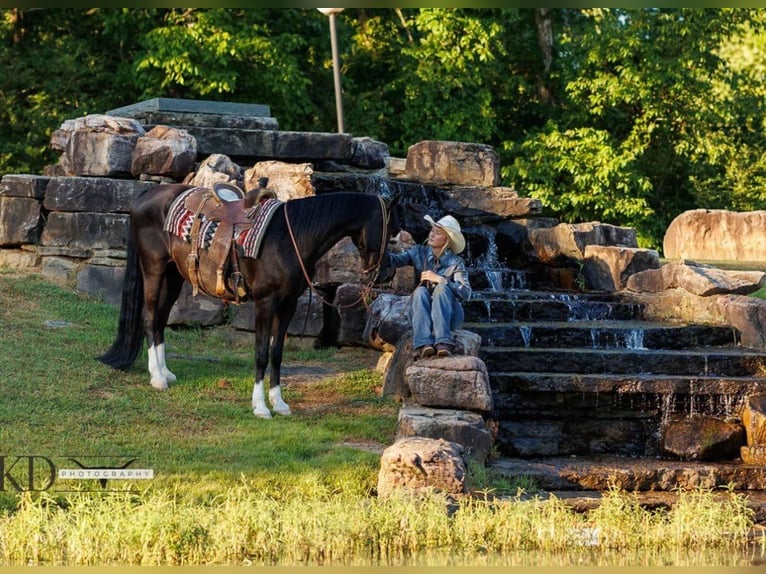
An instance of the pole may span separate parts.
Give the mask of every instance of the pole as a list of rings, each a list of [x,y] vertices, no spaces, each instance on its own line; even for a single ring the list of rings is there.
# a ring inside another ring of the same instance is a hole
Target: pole
[[[344,133],[343,108],[342,101],[340,77],[340,69],[338,52],[336,28],[336,15],[334,12],[329,14],[329,19],[331,39],[331,44],[333,67],[335,96],[338,133]]]

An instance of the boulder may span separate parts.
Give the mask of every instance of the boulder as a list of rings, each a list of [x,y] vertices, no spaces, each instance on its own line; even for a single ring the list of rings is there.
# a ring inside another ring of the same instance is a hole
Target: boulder
[[[766,393],[758,393],[747,397],[744,403],[741,417],[746,436],[748,446],[757,447],[766,447]]]
[[[735,459],[739,456],[741,447],[745,441],[745,432],[741,425],[705,415],[695,415],[672,420],[664,429],[661,440],[661,449],[663,453],[677,457],[683,460],[698,460],[707,461]]]
[[[677,288],[682,288],[690,293],[704,297],[722,294],[736,294],[745,295],[756,291],[763,286],[766,281],[766,273],[758,271],[742,271],[718,269],[704,264],[680,262],[672,262],[657,268],[638,272],[629,277],[626,283],[626,289],[633,291],[659,292]]]
[[[405,370],[405,383],[410,391],[412,402],[423,406],[455,408],[489,413],[494,408],[487,367],[479,357],[454,355],[450,357],[425,359],[419,360]]]
[[[499,185],[499,157],[490,145],[450,141],[430,141],[418,142],[408,148],[406,159],[406,173],[408,178],[422,183],[445,184],[470,186],[493,187]]]
[[[696,209],[684,212],[677,216],[666,229],[663,241],[663,253],[666,258],[697,259],[715,261],[733,260],[740,261],[766,261],[766,234],[762,233],[766,225],[766,211],[762,210],[757,211],[737,212],[725,210]]]
[[[186,178],[183,182],[202,187],[211,187],[217,182],[232,183],[242,188],[243,176],[242,168],[227,156],[222,154],[212,154],[205,159],[198,167],[196,171]]]
[[[156,176],[166,176],[173,179],[181,180],[188,174],[193,171],[197,154],[197,147],[195,138],[184,130],[163,125],[159,125],[150,130],[146,135],[138,138],[133,154],[131,166],[131,171],[134,177],[138,178],[143,175]]]
[[[385,449],[381,457],[381,465],[378,476],[377,493],[380,498],[388,498],[398,493],[417,494],[435,492],[456,496],[464,495],[466,491],[466,471],[462,448],[459,444],[444,440],[424,437],[406,437],[398,440],[392,445]]]
[[[15,247],[25,244],[32,244],[36,243],[42,228],[41,207],[40,203],[37,199],[24,197],[0,197],[0,247]]]
[[[95,114],[67,121],[52,135],[50,142],[54,150],[63,152],[59,159],[59,164],[66,175],[83,176],[97,176],[121,178],[130,178],[133,151],[139,138],[145,135],[145,129],[134,119]]]
[[[278,199],[285,201],[297,198],[315,195],[316,191],[312,179],[314,171],[311,163],[290,163],[279,161],[263,161],[255,164],[252,168],[245,171],[244,188],[248,190],[259,188],[259,179],[268,177],[268,188],[276,192]]]
[[[479,414],[470,411],[451,409],[437,409],[410,405],[401,407],[398,415],[397,432],[397,439],[418,436],[436,439],[442,439],[462,445],[465,455],[482,464],[486,462],[490,449],[493,443],[493,437],[483,417]]]
[[[656,269],[660,267],[659,256],[656,250],[626,247],[595,245],[586,245],[584,253],[583,271],[587,282],[591,289],[610,291],[618,291],[624,288],[628,280],[633,274],[650,269]]]
[[[585,258],[585,246],[592,245],[638,248],[635,229],[596,222],[587,222],[575,224],[559,224],[553,227],[539,227],[528,230],[528,237],[530,253],[533,259],[543,263],[557,263],[568,259],[581,260]]]
[[[409,330],[395,345],[394,354],[385,373],[383,395],[406,399],[410,398],[410,391],[405,379],[406,370],[416,361],[413,355],[412,342],[412,334]],[[455,355],[459,356],[463,355],[478,357],[481,340],[480,335],[466,330],[461,329],[451,333],[455,341]]]

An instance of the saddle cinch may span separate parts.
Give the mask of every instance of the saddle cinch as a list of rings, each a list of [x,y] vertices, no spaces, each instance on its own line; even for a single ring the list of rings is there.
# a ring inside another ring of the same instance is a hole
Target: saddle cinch
[[[195,297],[200,289],[208,295],[238,302],[248,294],[247,286],[239,270],[239,255],[235,239],[242,231],[251,227],[253,218],[257,208],[246,208],[246,193],[231,183],[217,182],[211,188],[200,188],[191,192],[184,202],[185,208],[194,214],[190,230],[191,250],[188,256],[188,270],[189,278]],[[257,207],[261,200],[276,196],[271,190],[260,189],[254,203]],[[207,248],[200,248],[208,241]],[[206,237],[199,237],[202,232]]]

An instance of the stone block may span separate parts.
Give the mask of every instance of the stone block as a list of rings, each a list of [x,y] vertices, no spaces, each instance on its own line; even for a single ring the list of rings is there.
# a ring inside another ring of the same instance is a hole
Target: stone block
[[[734,260],[739,261],[766,261],[766,234],[762,233],[766,225],[766,210],[739,212],[724,210],[696,209],[684,212],[677,216],[666,229],[663,241],[663,253],[666,258],[697,259],[712,261]]]
[[[81,249],[90,254],[96,249],[115,249],[124,248],[127,244],[127,233],[129,226],[129,216],[125,214],[80,212],[51,212],[41,236],[41,245],[55,247],[65,247],[73,249]]]
[[[86,262],[79,270],[76,275],[76,289],[80,292],[86,293],[107,303],[114,305],[119,305],[121,301],[123,279],[125,274],[125,267],[113,266],[94,265]]]
[[[378,476],[377,489],[379,498],[386,498],[402,494],[417,494],[436,492],[454,496],[464,495],[466,491],[465,479],[466,472],[462,446],[442,439],[434,439],[422,437],[406,437],[398,440],[384,451],[381,457],[381,465]]]
[[[656,250],[636,248],[595,245],[587,245],[584,252],[583,271],[589,286],[593,289],[607,291],[618,291],[625,288],[627,281],[633,274],[650,269],[659,269],[660,265],[659,256]]]
[[[436,439],[442,439],[459,444],[463,447],[465,455],[483,465],[486,461],[493,442],[492,434],[482,416],[469,411],[449,409],[437,409],[415,406],[403,406],[399,411],[397,427],[397,439],[418,436]]]
[[[674,456],[684,460],[701,460],[705,461],[730,460],[739,457],[741,447],[745,442],[745,431],[741,425],[705,415],[695,415],[672,420],[663,430],[661,440],[661,450],[664,454]]]
[[[37,199],[24,197],[0,197],[0,247],[11,247],[36,243],[42,226],[41,215],[41,205]]]
[[[408,367],[405,372],[405,383],[410,390],[412,401],[423,406],[453,408],[484,412],[490,412],[493,408],[493,400],[486,366],[482,360],[474,356],[454,356],[442,358],[423,359]]]
[[[744,402],[741,416],[742,422],[746,435],[747,445],[753,447],[766,447],[766,393],[759,393],[747,396]]]
[[[493,187],[499,185],[499,157],[490,145],[450,141],[431,141],[418,142],[408,148],[406,160],[406,173],[408,178],[419,182],[446,185]]]
[[[22,197],[38,199],[43,199],[50,178],[46,176],[23,174],[8,174],[3,176],[0,182],[0,196],[11,197]]]
[[[252,168],[245,171],[244,188],[248,191],[259,187],[259,180],[264,177],[268,178],[268,188],[276,192],[278,199],[285,201],[297,198],[315,195],[315,190],[312,180],[313,169],[311,163],[303,163],[297,164],[278,161],[263,161],[255,164]]]
[[[144,190],[153,186],[153,183],[133,180],[93,177],[54,177],[49,179],[43,206],[50,211],[109,213],[128,213],[133,199]]]
[[[40,257],[36,250],[18,249],[0,249],[0,267],[15,269],[24,269],[28,270],[38,268],[41,262]]]
[[[165,126],[157,126],[148,132],[145,136],[138,138],[132,157],[131,172],[135,178],[145,174],[152,176],[164,176],[181,180],[194,170],[197,153],[197,147],[196,140],[186,130]]]

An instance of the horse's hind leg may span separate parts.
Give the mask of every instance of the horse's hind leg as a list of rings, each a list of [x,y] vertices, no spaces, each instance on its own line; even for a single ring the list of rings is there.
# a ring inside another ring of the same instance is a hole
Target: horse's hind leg
[[[173,264],[169,265],[161,283],[160,287],[156,319],[158,325],[166,326],[172,308],[179,296],[183,285],[184,280]],[[156,352],[156,367],[159,371],[161,377],[164,377],[168,384],[176,383],[177,377],[169,369],[166,363],[164,335],[164,330],[160,330],[157,335],[155,348]]]
[[[150,384],[155,388],[162,390],[167,389],[169,383],[175,382],[176,376],[167,368],[165,354],[164,330],[172,307],[179,295],[183,283],[183,279],[174,267],[165,262],[163,266],[159,263],[146,267],[152,267],[151,272],[145,271],[144,283],[145,299],[145,310],[144,321],[148,347],[148,367],[151,379]]]

